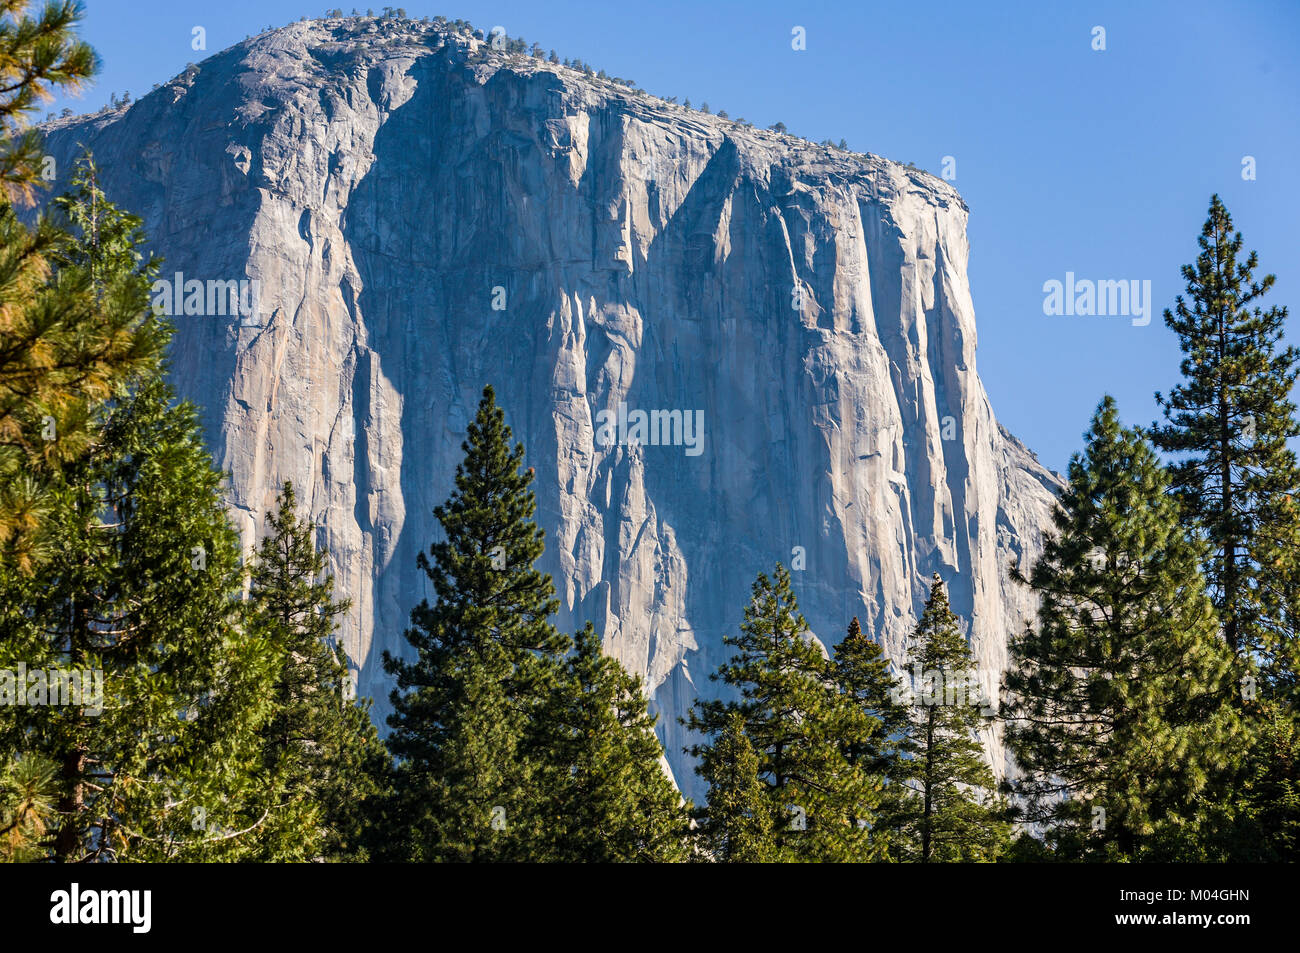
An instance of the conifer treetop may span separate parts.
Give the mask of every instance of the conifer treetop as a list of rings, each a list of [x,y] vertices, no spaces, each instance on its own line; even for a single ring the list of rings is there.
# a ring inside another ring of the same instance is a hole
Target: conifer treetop
[[[0,201],[31,203],[40,180],[42,149],[40,133],[28,127],[30,114],[42,103],[50,100],[55,92],[76,93],[98,70],[98,59],[92,48],[72,33],[85,14],[80,0],[52,0],[40,5],[35,17],[28,11],[39,5],[29,0],[0,0]]]

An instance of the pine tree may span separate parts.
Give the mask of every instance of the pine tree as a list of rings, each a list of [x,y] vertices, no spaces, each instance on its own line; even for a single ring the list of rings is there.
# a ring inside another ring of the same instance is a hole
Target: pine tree
[[[744,715],[734,710],[728,714],[726,722],[715,743],[703,751],[698,772],[709,784],[708,806],[694,811],[697,824],[695,835],[697,849],[704,859],[715,862],[746,863],[772,862],[778,855],[774,829],[776,821],[764,782],[759,777],[759,758],[745,733]]]
[[[42,858],[41,845],[56,819],[57,766],[44,757],[29,754],[20,754],[7,764],[0,763],[0,862],[9,863],[34,861]]]
[[[386,756],[365,707],[351,703],[350,680],[343,649],[333,643],[337,618],[347,611],[348,603],[333,600],[333,579],[326,574],[327,554],[315,546],[313,524],[298,517],[296,493],[288,481],[279,495],[275,511],[267,513],[267,531],[252,567],[250,585],[250,626],[275,649],[277,669],[273,685],[274,710],[262,730],[264,777],[275,779],[268,787],[281,792],[278,801],[270,803],[273,821],[259,833],[258,843],[266,847],[265,860],[306,860],[320,856],[356,859],[362,855],[359,820],[366,815],[365,801],[378,796]]]
[[[51,503],[47,488],[64,462],[76,458],[90,440],[93,411],[122,387],[149,371],[160,357],[165,341],[163,329],[149,314],[146,280],[142,295],[140,277],[152,274],[157,262],[150,260],[134,266],[140,241],[139,220],[109,205],[96,184],[94,165],[87,160],[76,169],[72,193],[57,200],[55,212],[28,230],[11,205],[0,203],[0,561],[27,572],[50,550],[41,537],[42,514]]]
[[[833,665],[810,635],[793,594],[788,571],[778,563],[774,580],[758,575],[739,635],[723,637],[738,653],[710,677],[740,691],[740,702],[696,701],[684,723],[711,740],[686,749],[705,764],[734,711],[744,719],[745,732],[759,754],[759,769],[777,824],[778,859],[838,861],[875,859],[883,853],[885,842],[872,836],[871,826],[880,797],[880,783],[849,763],[842,748],[845,726],[856,714],[836,685]]]
[[[994,796],[995,780],[979,741],[982,703],[970,650],[951,610],[943,584],[936,574],[908,656],[914,673],[920,672],[921,686],[913,685],[907,728],[909,758],[902,767],[907,777],[904,783],[913,795],[901,808],[903,814],[901,859],[923,862],[993,862],[1006,849],[1009,834],[1005,806]]]
[[[1194,805],[1205,821],[1190,830],[1173,830],[1158,845],[1161,857],[1184,862],[1287,863],[1300,859],[1300,735],[1293,711],[1270,698],[1247,704],[1247,720],[1241,760],[1233,773],[1197,795]]]
[[[201,443],[197,415],[156,377],[113,404],[92,454],[66,469],[49,522],[58,550],[35,574],[6,573],[0,579],[0,668],[79,673],[82,703],[11,708],[0,722],[0,748],[39,753],[58,764],[58,821],[45,856],[64,861],[91,859],[235,859],[245,854],[264,819],[249,807],[260,793],[258,730],[268,710],[272,659],[264,644],[239,630],[237,594],[242,586],[238,542],[222,505],[219,477]]]
[[[1228,644],[1243,658],[1260,665],[1264,688],[1294,692],[1300,667],[1300,643],[1295,634],[1300,606],[1300,467],[1286,441],[1300,434],[1290,394],[1300,368],[1300,350],[1281,346],[1287,309],[1275,306],[1263,311],[1257,303],[1275,284],[1273,274],[1254,280],[1258,259],[1254,252],[1241,262],[1242,236],[1216,194],[1198,242],[1201,250],[1194,265],[1182,267],[1188,297],[1178,296],[1174,311],[1165,310],[1165,323],[1177,334],[1184,357],[1181,368],[1184,379],[1167,397],[1156,395],[1167,422],[1152,429],[1153,443],[1176,457],[1171,467],[1172,487],[1182,505],[1183,519],[1210,542],[1204,575]]]
[[[371,715],[371,699],[355,699],[353,684],[349,677],[348,693],[337,700],[340,711],[336,719],[335,735],[330,745],[331,758],[330,771],[322,790],[322,813],[325,820],[323,855],[326,860],[342,862],[369,861],[377,851],[382,852],[383,810],[391,802],[394,779],[393,763],[387,747],[380,738]],[[341,646],[335,646],[336,662],[346,670],[348,659]]]
[[[541,715],[530,725],[528,751],[539,765],[536,784],[544,822],[539,851],[529,859],[553,862],[673,862],[687,859],[686,837],[690,818],[680,796],[661,765],[663,751],[654,731],[655,717],[648,710],[640,679],[627,673],[620,663],[602,652],[601,641],[589,624],[575,638],[575,647]]]
[[[75,0],[56,0],[41,5],[36,17],[27,12],[36,5],[32,0],[0,0],[0,75],[6,78],[0,94],[0,202],[32,201],[40,176],[43,154],[42,139],[38,131],[28,127],[29,117],[57,91],[66,94],[76,93],[98,70],[97,58],[89,45],[77,39],[73,31],[84,15],[83,5]]]
[[[262,643],[240,630],[237,595],[243,587],[238,544],[222,503],[220,477],[203,447],[195,408],[175,401],[156,356],[145,371],[116,383],[108,401],[87,409],[84,430],[90,437],[48,475],[46,517],[50,555],[27,569],[0,565],[0,671],[22,665],[41,674],[33,687],[39,707],[0,705],[0,762],[22,751],[54,764],[55,817],[36,846],[39,857],[63,861],[95,859],[233,859],[246,855],[263,817],[254,814],[259,727],[267,714],[272,659]],[[143,258],[138,221],[108,204],[86,170],[76,193],[60,204],[72,231],[56,257],[52,284],[74,283],[121,313],[146,314],[152,263]],[[53,675],[63,683],[58,704],[40,686]],[[166,328],[154,324],[152,332],[165,340]]]
[[[48,548],[42,546],[41,521],[50,503],[47,485],[51,469],[74,456],[86,439],[86,420],[95,402],[105,400],[122,377],[137,373],[159,352],[160,339],[139,332],[141,312],[121,307],[121,299],[95,299],[88,276],[76,276],[65,267],[57,286],[51,276],[54,260],[72,237],[44,217],[31,229],[20,221],[13,204],[33,202],[46,164],[40,131],[28,127],[30,115],[57,91],[75,93],[98,69],[94,52],[73,33],[82,16],[81,4],[66,0],[45,4],[35,16],[29,14],[30,0],[0,0],[0,74],[7,78],[0,93],[0,560],[27,572]]]
[[[1300,733],[1294,711],[1285,709],[1276,703],[1266,703],[1255,719],[1251,736],[1252,746],[1244,761],[1246,768],[1240,788],[1236,793],[1232,822],[1227,827],[1236,833],[1238,839],[1219,854],[1205,859],[1262,862],[1295,862],[1300,859]]]
[[[1152,855],[1153,846],[1176,830],[1194,832],[1201,823],[1195,797],[1226,764],[1238,736],[1236,717],[1226,698],[1234,688],[1232,654],[1222,639],[1199,571],[1205,548],[1180,526],[1177,501],[1167,492],[1168,478],[1141,433],[1121,427],[1113,398],[1105,397],[1094,417],[1084,452],[1070,460],[1068,487],[1055,517],[1055,530],[1028,581],[1041,597],[1037,623],[1013,639],[1005,685],[1006,738],[1023,771],[1015,790],[1025,801],[1025,819],[1045,825],[1059,856],[1141,860]]]
[[[548,688],[558,680],[570,642],[547,621],[558,607],[551,579],[533,567],[544,550],[543,532],[534,525],[535,499],[528,487],[533,472],[522,470],[523,444],[510,448],[511,433],[489,385],[469,429],[451,498],[434,511],[446,535],[417,560],[432,584],[437,601],[416,606],[406,638],[417,655],[412,662],[385,654],[385,670],[396,677],[388,747],[397,759],[396,795],[385,816],[388,841],[409,860],[526,860],[541,834],[534,763],[522,757],[529,725],[545,704]]]
[[[891,836],[899,829],[908,791],[903,785],[905,760],[909,753],[907,729],[909,709],[895,702],[896,680],[890,671],[889,661],[878,644],[863,635],[856,615],[851,621],[845,638],[834,649],[835,681],[839,691],[845,696],[851,716],[840,735],[844,755],[848,763],[883,785],[873,829],[877,837]]]

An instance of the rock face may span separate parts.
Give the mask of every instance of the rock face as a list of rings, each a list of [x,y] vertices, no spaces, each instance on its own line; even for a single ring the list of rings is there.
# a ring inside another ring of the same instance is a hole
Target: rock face
[[[609,652],[645,676],[676,781],[698,798],[678,720],[727,654],[721,636],[737,627],[755,574],[790,564],[803,613],[824,645],[837,643],[853,615],[897,658],[936,572],[946,580],[990,688],[1004,665],[1006,636],[1029,616],[1033,600],[1007,577],[1012,559],[1036,556],[1059,480],[997,424],[976,371],[974,312],[967,283],[966,205],[948,184],[895,163],[745,127],[430,25],[355,18],[298,23],[225,50],[128,107],[48,124],[48,151],[65,173],[83,144],[94,151],[109,196],[142,217],[167,279],[185,292],[173,352],[175,384],[205,410],[211,447],[231,478],[232,507],[250,543],[282,480],[294,480],[330,551],[339,590],[354,599],[342,638],[381,720],[388,703],[380,650],[402,651],[409,609],[430,591],[414,557],[438,532],[431,509],[448,495],[464,432],[485,383],[492,383],[531,465],[565,628],[593,620]],[[623,404],[630,430],[642,411],[678,411],[704,433],[654,432],[636,446],[603,422]],[[231,315],[223,294],[190,296],[190,283],[256,281],[256,314]]]

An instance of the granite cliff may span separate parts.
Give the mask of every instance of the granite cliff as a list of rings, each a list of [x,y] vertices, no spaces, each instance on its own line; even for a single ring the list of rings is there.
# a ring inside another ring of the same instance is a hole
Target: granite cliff
[[[611,653],[645,677],[676,780],[698,797],[678,720],[726,654],[720,638],[738,625],[755,573],[790,564],[802,610],[823,644],[838,642],[851,616],[897,657],[936,571],[947,581],[989,687],[1004,665],[1006,638],[1032,611],[1032,599],[1008,578],[1011,560],[1037,554],[1059,480],[998,424],[977,373],[974,310],[966,279],[968,209],[951,186],[914,168],[724,121],[541,59],[499,51],[442,25],[351,18],[290,24],[213,56],[129,106],[47,123],[47,149],[64,175],[83,145],[94,151],[109,196],[142,217],[176,301],[175,383],[202,407],[217,462],[231,474],[231,509],[251,542],[281,480],[294,479],[328,547],[339,590],[354,599],[343,641],[382,720],[388,691],[380,650],[401,651],[409,610],[429,590],[414,558],[438,532],[431,508],[447,496],[465,428],[485,383],[491,383],[539,478],[535,485],[564,627],[593,620]],[[638,446],[626,439],[643,415],[655,428]],[[229,296],[245,281],[242,309]]]

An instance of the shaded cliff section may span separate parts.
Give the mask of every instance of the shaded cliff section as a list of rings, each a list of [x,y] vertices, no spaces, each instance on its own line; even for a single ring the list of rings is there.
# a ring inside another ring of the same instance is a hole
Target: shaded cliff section
[[[414,558],[439,532],[431,510],[448,495],[464,432],[484,383],[492,384],[539,477],[535,486],[565,628],[593,620],[609,652],[645,676],[675,779],[698,798],[679,720],[696,696],[720,690],[706,678],[728,654],[721,636],[736,629],[755,574],[795,560],[799,603],[820,641],[835,644],[853,615],[897,659],[937,571],[947,582],[990,689],[1005,663],[1007,633],[1024,625],[1034,603],[1008,576],[1011,560],[1036,558],[1060,481],[997,424],[976,372],[974,312],[967,282],[966,206],[948,184],[878,157],[847,153],[731,123],[428,26],[333,19],[293,24],[217,54],[126,108],[48,123],[48,150],[64,173],[83,145],[94,152],[111,198],[141,216],[168,279],[259,282],[259,315],[178,315],[172,374],[181,393],[199,403],[219,465],[230,473],[231,506],[250,546],[282,480],[293,479],[318,528],[340,590],[354,600],[341,637],[382,722],[389,688],[379,662],[382,649],[402,653],[409,608],[430,592]],[[700,412],[703,447],[598,445],[595,415],[623,403],[630,409]]]

